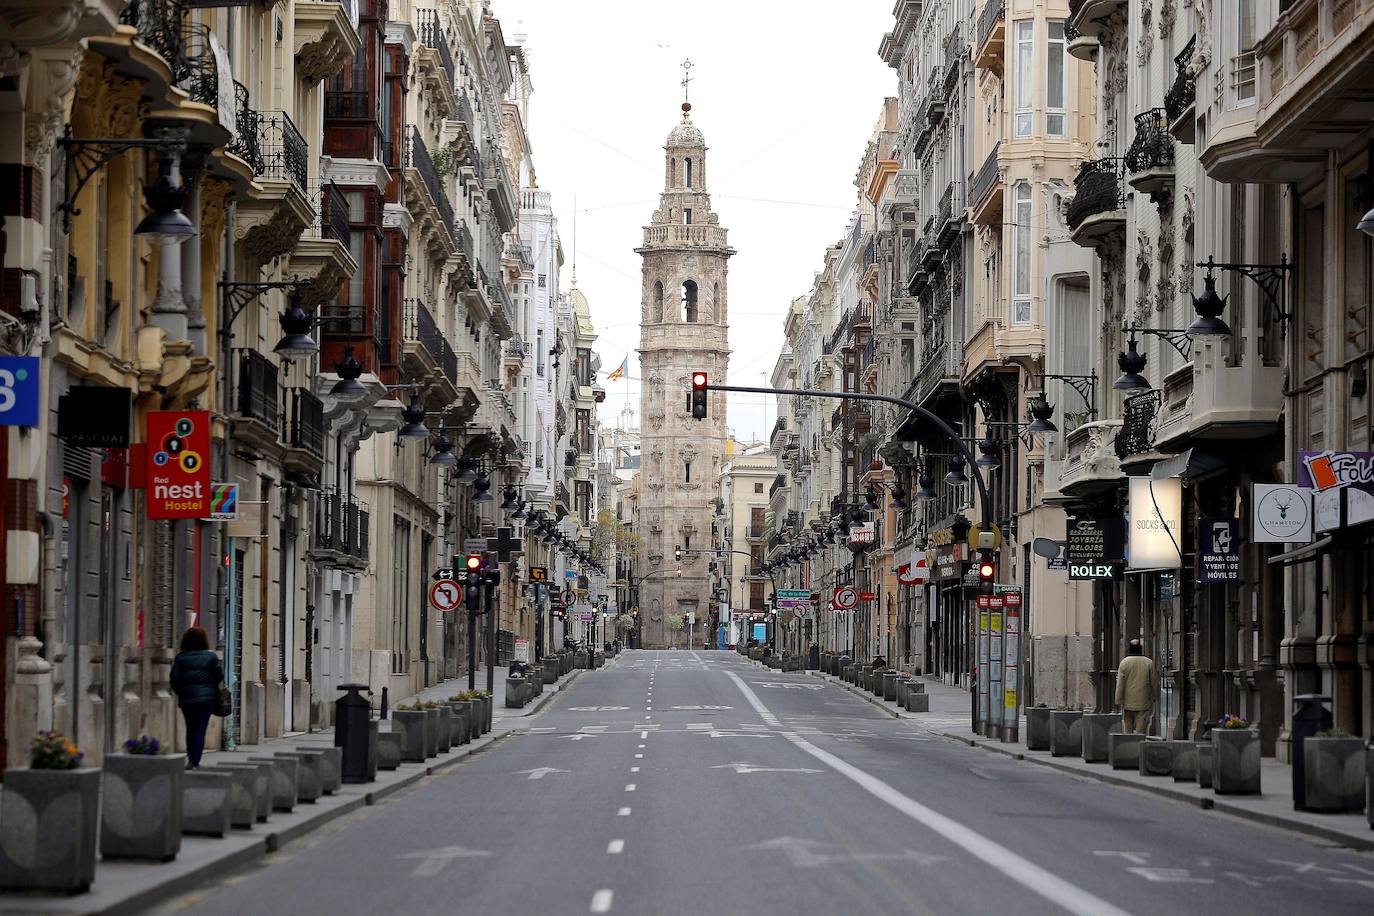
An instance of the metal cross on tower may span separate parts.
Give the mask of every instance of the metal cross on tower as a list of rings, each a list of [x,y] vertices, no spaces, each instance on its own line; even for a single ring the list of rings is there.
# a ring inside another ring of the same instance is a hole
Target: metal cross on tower
[[[693,80],[690,75],[690,71],[693,65],[690,59],[685,59],[680,65],[684,71],[684,75],[681,82],[684,92],[684,102],[688,102],[689,90],[689,83]]]

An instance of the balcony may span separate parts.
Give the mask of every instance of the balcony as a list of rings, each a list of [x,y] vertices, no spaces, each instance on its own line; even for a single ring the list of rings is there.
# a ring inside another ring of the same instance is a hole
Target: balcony
[[[316,477],[323,467],[325,436],[324,409],[322,400],[306,388],[284,389],[282,439],[286,449],[282,464],[289,470],[297,470]]]
[[[1000,76],[1004,68],[1005,23],[1005,0],[985,0],[984,4],[979,16],[974,61],[976,67],[989,70]]]
[[[180,8],[175,0],[133,0],[119,14],[119,27],[111,34],[89,36],[89,46],[111,62],[115,73],[143,81],[142,93],[157,109],[170,102],[174,104],[178,94],[169,91],[186,75],[185,34]],[[31,13],[15,12],[21,22],[28,18],[46,17],[57,23],[77,17],[59,9]]]
[[[1124,13],[1128,6],[1128,0],[1069,0],[1069,22],[1081,37],[1096,38],[1105,32],[1116,27],[1124,28],[1127,23],[1119,17],[1114,18],[1118,12]]]
[[[505,163],[504,155],[498,145],[493,145],[486,150],[486,162],[487,170],[483,175],[483,185],[496,214],[497,222],[502,231],[511,231],[515,227],[519,209],[510,175]]]
[[[445,186],[447,180],[441,177],[418,128],[411,126],[404,165],[407,175],[407,203],[418,222],[427,224],[433,230],[444,230],[440,234],[449,255],[456,249],[457,224],[451,202]]]
[[[728,231],[722,227],[702,224],[644,227],[644,247],[668,248],[704,248],[722,250],[728,249],[727,235]]]
[[[1064,36],[1067,43],[1066,50],[1069,55],[1085,62],[1092,62],[1097,58],[1100,48],[1100,44],[1096,36],[1087,36],[1080,34],[1074,23],[1073,17],[1077,6],[1081,6],[1080,0],[1070,0],[1069,8],[1070,12],[1070,18],[1064,22]]]
[[[282,111],[253,111],[253,116],[242,120],[255,129],[256,137],[250,141],[240,140],[244,152],[254,157],[254,189],[247,198],[239,202],[235,214],[235,229],[240,246],[255,262],[264,263],[290,252],[305,229],[316,221],[316,209],[307,190],[309,148],[288,114]]]
[[[965,207],[962,198],[962,187],[956,182],[951,182],[946,188],[941,198],[935,224],[937,245],[946,246],[957,237],[965,217]]]
[[[1192,364],[1188,363],[1177,367],[1164,376],[1159,389],[1159,405],[1154,421],[1154,445],[1157,452],[1171,452],[1185,448],[1189,439],[1192,416],[1192,399],[1195,373]]]
[[[1122,420],[1089,421],[1065,435],[1065,456],[1059,482],[1059,492],[1072,500],[1084,500],[1117,488],[1123,476],[1115,448],[1117,435],[1122,426]]]
[[[970,204],[972,208],[972,221],[975,226],[990,226],[998,224],[1002,212],[1003,184],[999,164],[1000,141],[998,141],[989,153],[970,184]]]
[[[1125,227],[1124,190],[1121,175],[1121,160],[1116,157],[1083,161],[1075,181],[1075,195],[1067,209],[1067,221],[1073,242],[1084,247],[1099,247],[1106,244],[1115,235],[1122,233]]]
[[[967,40],[957,23],[945,39],[944,54],[943,81],[940,89],[946,98],[950,97],[957,86],[962,69],[962,63],[968,58],[968,47]]]
[[[457,96],[455,90],[455,69],[453,56],[440,23],[438,13],[433,10],[417,10],[416,15],[416,31],[418,42],[415,51],[417,70],[425,94],[440,103],[442,117],[447,117],[457,112]]]
[[[1196,37],[1194,36],[1174,59],[1176,74],[1174,82],[1166,94],[1164,104],[1169,131],[1179,142],[1192,143],[1195,136],[1195,113],[1196,79],[1192,71]]]
[[[330,568],[365,569],[370,556],[370,514],[365,504],[350,496],[324,490],[317,498],[313,531],[312,553],[317,564]]]
[[[1174,183],[1175,141],[1168,129],[1169,122],[1164,108],[1154,108],[1135,115],[1135,135],[1123,159],[1130,186],[1157,201],[1171,192]]]
[[[1155,449],[1155,420],[1159,410],[1160,394],[1159,390],[1151,390],[1124,398],[1122,425],[1115,438],[1115,452],[1124,471],[1128,473],[1136,469],[1134,465],[1152,462],[1157,453]],[[1136,456],[1146,456],[1142,463]]]
[[[443,362],[445,340],[431,312],[421,300],[409,297],[403,304],[403,325],[402,348],[403,364],[407,366],[407,379],[426,379],[439,370]]]
[[[335,299],[344,285],[359,267],[354,261],[349,249],[350,217],[347,200],[339,187],[333,181],[321,184],[315,195],[317,202],[314,232],[300,238],[290,253],[290,274],[304,283],[301,291],[302,305],[309,311]]]
[[[346,5],[336,0],[297,0],[292,6],[294,22],[296,77],[310,88],[340,71],[353,60],[361,45],[361,39],[352,22],[351,9],[355,4],[351,1]]]
[[[280,447],[281,413],[282,394],[277,366],[255,349],[237,348],[233,351],[231,396],[233,429],[231,442],[235,446],[244,446],[275,453]]]
[[[756,541],[764,538],[766,529],[764,525],[755,525],[751,524],[746,527],[746,540],[751,541]]]
[[[1226,348],[1208,339],[1194,343],[1193,377],[1189,433],[1195,439],[1260,439],[1279,431],[1284,402],[1283,386],[1284,370],[1282,366],[1266,366],[1260,354],[1255,334],[1249,332],[1240,344],[1242,351],[1240,365],[1227,365]]]
[[[493,304],[491,320],[494,329],[503,340],[513,333],[515,321],[514,306],[503,280],[492,281],[483,267],[479,262],[478,267],[479,279],[489,301]]]

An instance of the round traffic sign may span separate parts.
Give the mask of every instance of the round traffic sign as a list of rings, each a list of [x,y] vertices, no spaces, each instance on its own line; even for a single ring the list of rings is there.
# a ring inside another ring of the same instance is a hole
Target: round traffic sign
[[[572,605],[575,600],[575,593],[570,589],[565,589],[562,593],[562,603],[566,606]]]
[[[432,606],[441,611],[453,611],[459,606],[462,600],[463,591],[456,581],[450,578],[441,578],[434,582],[431,587],[429,597]]]
[[[840,610],[850,610],[856,607],[858,602],[858,595],[855,589],[849,586],[842,586],[834,589],[832,603],[834,608]]]

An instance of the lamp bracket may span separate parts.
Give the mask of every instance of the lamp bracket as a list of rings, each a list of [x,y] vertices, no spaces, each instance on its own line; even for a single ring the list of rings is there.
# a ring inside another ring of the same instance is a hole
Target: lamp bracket
[[[243,281],[219,281],[217,285],[228,312],[226,320],[220,330],[220,334],[227,340],[232,339],[232,325],[247,305],[264,292],[274,289],[288,289],[295,290],[307,284],[294,277],[289,281],[251,282]]]
[[[1033,450],[1035,445],[1034,433],[1027,432],[1031,422],[1001,421],[985,421],[984,426],[991,428],[1008,428],[1012,430],[1017,439],[1021,441],[1027,450]]]
[[[1162,329],[1131,325],[1127,325],[1122,329],[1128,334],[1132,336],[1139,334],[1160,338],[1169,344],[1186,360],[1191,360],[1192,338],[1185,329]]]
[[[1072,388],[1084,399],[1089,416],[1095,419],[1097,415],[1096,404],[1096,398],[1098,377],[1094,369],[1089,375],[1083,375],[1044,373],[1030,378],[1032,382],[1039,380],[1042,390],[1044,381],[1048,379],[1063,381]]]
[[[72,136],[69,123],[63,135],[58,141],[65,154],[65,162],[69,177],[65,197],[57,206],[63,215],[63,232],[70,233],[71,219],[82,212],[74,205],[81,191],[91,178],[113,159],[132,149],[156,149],[159,153],[178,154],[186,149],[185,138],[172,136],[156,138],[77,138]]]
[[[1219,270],[1239,274],[1248,278],[1259,286],[1275,316],[1280,321],[1288,321],[1293,316],[1284,310],[1285,278],[1294,266],[1287,261],[1287,255],[1282,253],[1278,264],[1229,263],[1215,262],[1211,256],[1205,261],[1197,262],[1196,266],[1205,268],[1209,274]]]

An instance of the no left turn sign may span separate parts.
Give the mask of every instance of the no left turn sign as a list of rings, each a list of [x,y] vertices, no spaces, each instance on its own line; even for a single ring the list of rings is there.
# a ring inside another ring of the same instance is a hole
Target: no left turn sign
[[[450,578],[441,578],[433,583],[430,590],[430,601],[433,607],[441,611],[454,611],[461,602],[463,593],[457,582]]]
[[[832,607],[837,610],[850,610],[856,608],[858,601],[858,595],[854,588],[847,586],[834,588],[832,599]]]

